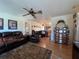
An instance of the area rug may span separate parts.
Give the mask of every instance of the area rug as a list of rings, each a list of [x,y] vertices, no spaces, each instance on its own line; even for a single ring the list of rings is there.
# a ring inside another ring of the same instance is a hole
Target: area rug
[[[51,53],[52,53],[51,50],[50,50],[40,47],[33,43],[29,42],[30,43],[27,43],[17,48],[5,53],[1,55],[0,54],[0,59],[50,59]]]

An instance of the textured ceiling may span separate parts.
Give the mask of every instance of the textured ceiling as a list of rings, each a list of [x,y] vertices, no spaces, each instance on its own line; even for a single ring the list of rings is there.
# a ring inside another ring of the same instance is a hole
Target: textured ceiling
[[[0,0],[0,12],[11,13],[9,14],[18,15],[23,15],[26,11],[21,8],[25,8],[24,7],[28,9],[33,8],[35,8],[33,9],[37,11],[38,10],[42,10],[43,12],[43,16],[52,16],[52,17],[66,14],[72,13],[72,7],[79,4],[79,0]]]

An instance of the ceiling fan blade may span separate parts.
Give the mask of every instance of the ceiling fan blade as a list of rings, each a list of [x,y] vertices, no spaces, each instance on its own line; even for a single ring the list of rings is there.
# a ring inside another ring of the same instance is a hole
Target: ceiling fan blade
[[[23,15],[23,16],[27,16],[25,15],[27,14]]]
[[[29,12],[29,10],[25,8],[22,8],[25,10]]]
[[[37,17],[33,14],[30,14],[35,18]]]
[[[42,11],[41,10],[36,13],[42,14]]]
[[[27,14],[22,15],[24,16],[31,15],[29,13]]]

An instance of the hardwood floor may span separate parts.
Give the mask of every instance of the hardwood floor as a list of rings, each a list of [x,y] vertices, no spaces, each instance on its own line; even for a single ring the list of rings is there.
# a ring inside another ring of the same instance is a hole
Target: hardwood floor
[[[43,37],[45,38],[41,38],[41,40],[37,45],[41,47],[46,48],[52,50],[52,54],[51,59],[72,59],[72,45],[60,45],[49,40],[49,37]]]

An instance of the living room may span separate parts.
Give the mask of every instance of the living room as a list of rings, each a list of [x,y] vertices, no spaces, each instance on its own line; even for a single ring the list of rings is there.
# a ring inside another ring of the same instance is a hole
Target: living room
[[[79,49],[78,45],[79,41],[79,9],[79,1],[77,0],[63,0],[59,1],[55,0],[43,0],[45,1],[39,0],[16,0],[9,0],[3,1],[5,0],[0,0],[0,32],[0,59],[78,59],[79,53]]]

